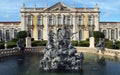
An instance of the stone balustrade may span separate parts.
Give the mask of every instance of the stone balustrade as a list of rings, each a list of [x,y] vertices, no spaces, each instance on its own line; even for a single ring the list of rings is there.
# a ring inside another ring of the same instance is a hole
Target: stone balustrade
[[[99,51],[98,53],[96,48],[83,47],[76,47],[78,52],[85,52],[97,54],[108,55],[113,56],[120,57],[120,50],[113,49],[109,49],[105,48],[105,52],[104,50],[103,53]]]
[[[98,54],[107,55],[120,57],[120,50],[108,49],[106,48],[104,52],[104,54],[100,53],[102,52],[97,53],[97,49],[96,48],[82,47],[76,47],[78,53],[79,52],[86,52],[91,53]],[[16,48],[14,49],[5,49],[7,50],[3,49],[0,49],[0,57],[9,56],[14,55],[18,55],[19,54],[19,50]],[[25,52],[26,54],[29,53],[42,53],[45,47],[43,46],[39,47],[37,47],[25,48]]]
[[[1,49],[0,52],[0,57],[8,56],[17,55],[19,54],[19,50],[16,48],[12,49]],[[25,48],[25,52],[26,54],[29,53],[39,53],[43,52],[44,47],[33,47],[29,48]]]

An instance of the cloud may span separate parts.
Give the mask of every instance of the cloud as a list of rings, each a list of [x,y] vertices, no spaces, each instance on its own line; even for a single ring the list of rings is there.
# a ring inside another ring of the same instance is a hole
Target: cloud
[[[34,3],[35,5],[36,3],[37,7],[46,7],[46,3],[48,3],[48,6],[51,6],[60,1],[61,1],[66,4],[72,7],[73,3],[77,4],[76,5],[76,7],[84,7],[85,4],[87,7],[94,7],[97,2],[100,9],[102,15],[100,16],[102,20],[103,19],[106,17],[113,19],[111,18],[114,18],[109,16],[114,15],[120,15],[119,11],[120,12],[119,8],[120,10],[120,0],[115,1],[113,0],[44,0],[46,1],[40,0],[0,0],[0,14],[5,15],[4,17],[5,19],[5,17],[10,19],[12,18],[10,17],[15,15],[13,14],[18,14],[16,15],[15,16],[20,18],[19,13],[20,15],[20,8],[21,8],[23,3],[25,3],[26,7],[34,7]],[[119,20],[120,22],[120,19],[118,19]],[[18,21],[18,18],[17,19]]]

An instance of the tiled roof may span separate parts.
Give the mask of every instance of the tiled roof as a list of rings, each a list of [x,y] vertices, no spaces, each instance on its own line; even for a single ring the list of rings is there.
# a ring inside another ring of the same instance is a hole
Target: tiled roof
[[[22,22],[18,21],[16,21],[12,22],[8,21],[10,22],[0,22],[0,24],[7,25],[12,25],[10,24],[18,25]]]

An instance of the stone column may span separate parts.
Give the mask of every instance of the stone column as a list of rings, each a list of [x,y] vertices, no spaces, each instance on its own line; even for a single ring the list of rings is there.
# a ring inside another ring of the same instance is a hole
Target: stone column
[[[116,27],[114,30],[114,39],[118,38],[116,36]]]
[[[31,46],[31,37],[26,37],[26,48],[30,48]]]
[[[26,24],[27,20],[26,22],[26,17],[24,13],[21,15],[21,30],[26,30]]]
[[[90,37],[90,46],[88,47],[94,48],[94,43],[95,45],[94,38],[95,37]]]
[[[118,39],[120,42],[120,29],[118,27]]]
[[[95,27],[94,29],[95,31],[99,31],[99,15],[97,15],[99,14],[95,15],[94,19],[94,23]]]
[[[72,21],[73,25],[73,33],[76,33],[77,32],[76,27],[76,19],[74,14],[73,16],[73,23]],[[74,34],[73,36],[73,40],[77,40],[77,36],[76,35],[78,34]]]
[[[43,18],[43,22],[44,26],[43,31],[44,35],[43,36],[43,40],[48,40],[48,15],[46,14]]]
[[[111,27],[109,30],[109,40],[111,40]]]
[[[84,29],[82,29],[82,40],[84,40]]]

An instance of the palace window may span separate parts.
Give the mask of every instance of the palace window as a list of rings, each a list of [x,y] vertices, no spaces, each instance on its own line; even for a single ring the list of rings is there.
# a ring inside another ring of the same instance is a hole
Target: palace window
[[[14,39],[17,35],[17,30],[15,28],[14,33]]]
[[[110,29],[108,27],[108,40],[110,37]]]
[[[58,18],[58,25],[59,25],[63,24],[61,22],[61,16],[59,14],[57,18]]]
[[[116,39],[118,39],[118,28],[116,28]]]
[[[37,19],[37,25],[43,25],[43,17],[42,16],[38,16]]]
[[[119,38],[120,36],[120,30],[119,32]]]
[[[107,32],[106,34],[106,30],[103,30],[103,33],[106,39]]]
[[[42,38],[42,31],[40,30],[38,30],[38,40],[41,40]]]
[[[93,16],[89,16],[88,19],[88,25],[93,25]]]
[[[53,17],[51,15],[49,18],[49,25],[54,25],[53,21]]]
[[[71,17],[69,15],[67,18],[67,25],[71,25]]]
[[[83,16],[79,16],[78,21],[78,25],[83,25]]]
[[[2,30],[0,30],[0,41],[2,38]]]
[[[28,16],[28,25],[32,25],[33,24],[32,17],[33,16]]]
[[[10,38],[9,30],[6,30],[6,39],[7,41],[11,39]]]
[[[83,30],[79,30],[79,41],[81,41],[83,36],[82,31]]]
[[[111,39],[114,39],[114,30],[112,28],[111,33]]]
[[[88,30],[90,31],[87,33],[89,33],[89,37],[93,36],[92,35],[92,31]]]

